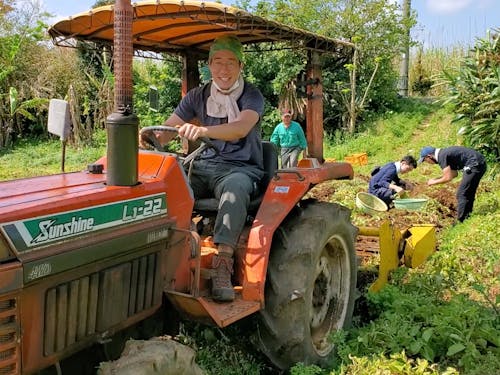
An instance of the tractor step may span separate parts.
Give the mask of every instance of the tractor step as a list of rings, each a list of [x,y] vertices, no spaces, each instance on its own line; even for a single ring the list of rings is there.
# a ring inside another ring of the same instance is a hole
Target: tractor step
[[[239,320],[260,310],[261,308],[260,302],[243,300],[240,293],[238,293],[240,288],[235,288],[236,295],[235,300],[231,302],[220,303],[215,301],[209,297],[199,296],[201,297],[194,297],[191,295],[172,291],[168,291],[167,295],[172,304],[180,309],[180,311],[184,311],[191,319],[207,323],[214,324],[222,328],[227,326]]]

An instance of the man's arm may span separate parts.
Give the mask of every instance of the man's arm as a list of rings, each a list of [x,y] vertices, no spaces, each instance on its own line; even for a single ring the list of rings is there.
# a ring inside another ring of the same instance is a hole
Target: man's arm
[[[228,141],[234,141],[246,137],[252,128],[256,125],[259,120],[259,114],[252,110],[245,110],[240,113],[237,120],[230,123],[205,127],[207,126],[199,126],[189,123],[182,123],[182,125],[179,129],[179,135],[193,141],[200,137],[204,137]],[[173,119],[172,121],[179,119],[177,115],[177,119]],[[166,122],[170,120],[170,117]]]
[[[174,127],[183,125],[186,122],[179,117],[179,116],[174,113],[172,113],[170,117],[163,123],[163,125],[170,126]]]
[[[393,184],[392,183],[392,182],[397,174],[396,175],[396,170],[395,166],[391,165],[389,168],[386,164],[376,175],[371,178],[374,180],[374,186],[378,188],[378,187],[382,187],[395,190],[393,186],[397,186]]]
[[[278,124],[274,129],[272,134],[270,138],[270,142],[271,142],[277,146],[278,147],[280,147],[280,141],[279,132],[280,124]]]
[[[450,166],[448,166],[443,169],[443,175],[439,178],[432,179],[428,180],[427,185],[429,186],[437,184],[447,183],[453,179],[458,175],[458,171],[454,170],[452,170]]]
[[[298,125],[299,137],[300,138],[299,140],[301,149],[305,150],[307,147],[307,140],[305,136],[304,132],[300,124],[298,123],[296,124]]]
[[[403,187],[399,186],[395,184],[390,183],[390,184],[387,186],[391,189],[395,191],[397,192],[395,193],[399,193],[403,191],[404,191]]]

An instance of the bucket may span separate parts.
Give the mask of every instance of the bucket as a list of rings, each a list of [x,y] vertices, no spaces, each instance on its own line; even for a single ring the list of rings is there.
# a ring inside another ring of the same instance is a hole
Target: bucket
[[[426,203],[428,200],[424,198],[409,198],[405,199],[395,199],[393,202],[396,209],[417,210],[419,210],[424,207]]]
[[[363,192],[359,192],[356,196],[356,206],[365,212],[371,214],[378,214],[388,210],[386,203],[377,197],[371,194]]]

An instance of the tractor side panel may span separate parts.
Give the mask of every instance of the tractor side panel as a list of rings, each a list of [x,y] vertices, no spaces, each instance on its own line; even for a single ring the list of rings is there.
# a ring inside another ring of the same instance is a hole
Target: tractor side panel
[[[184,173],[177,159],[170,155],[154,153],[139,153],[139,183],[134,187],[106,186],[106,158],[99,161],[104,167],[104,174],[93,174],[85,172],[55,175],[0,183],[0,240],[2,244],[0,264],[0,373],[17,374],[32,374],[98,342],[105,340],[113,334],[150,316],[161,306],[163,293],[167,284],[183,288],[190,285],[190,271],[188,267],[180,271],[179,267],[190,257],[189,238],[193,198]]]

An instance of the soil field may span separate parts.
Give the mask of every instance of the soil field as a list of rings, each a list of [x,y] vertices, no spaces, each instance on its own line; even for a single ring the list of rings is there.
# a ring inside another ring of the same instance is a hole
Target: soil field
[[[427,207],[421,210],[413,211],[391,208],[386,212],[374,216],[357,210],[353,213],[352,218],[353,222],[356,223],[358,215],[363,215],[363,221],[376,226],[382,221],[388,219],[395,225],[402,228],[417,224],[431,224],[435,225],[437,231],[444,227],[453,224],[456,213],[456,199],[455,194],[459,181],[441,185],[436,189],[431,189],[421,184],[414,184],[414,189],[408,193],[408,198],[422,198],[423,196],[429,199]],[[315,186],[308,195],[321,201],[332,202],[332,196],[335,192],[335,187],[330,183],[326,183]],[[369,177],[361,175],[356,177],[357,179],[366,180],[366,188],[367,190]]]
[[[429,200],[421,210],[410,210],[391,208],[387,211],[376,215],[367,214],[354,206],[351,218],[354,225],[365,227],[378,228],[383,221],[389,220],[396,229],[403,230],[421,224],[430,224],[435,226],[438,240],[437,249],[439,249],[439,231],[454,224],[456,215],[456,191],[459,181],[460,180],[430,188],[424,182],[418,183],[412,182],[415,188],[407,194],[407,198],[420,198],[424,197]],[[358,277],[358,288],[362,290],[375,280],[378,262],[379,248],[378,237],[358,235],[356,245],[356,249],[360,264],[360,271]],[[356,173],[352,186],[356,190],[343,197],[344,191],[336,192],[336,186],[342,189],[341,185],[328,182],[315,186],[307,195],[320,201],[335,202],[346,205],[353,201],[356,193],[360,191],[367,191],[370,176]],[[363,315],[363,310],[356,313]]]

